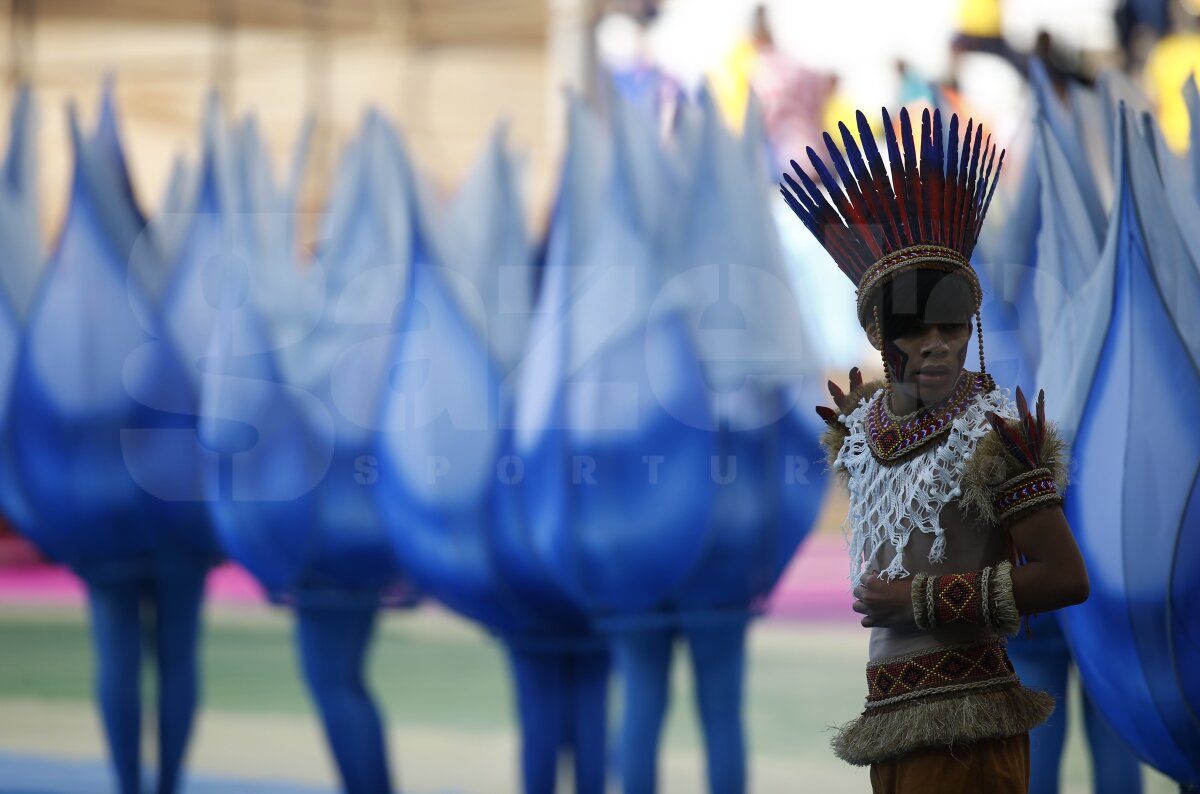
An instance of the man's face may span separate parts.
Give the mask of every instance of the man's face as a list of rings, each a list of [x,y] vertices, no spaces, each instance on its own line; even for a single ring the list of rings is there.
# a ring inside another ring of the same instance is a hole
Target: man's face
[[[945,399],[952,392],[964,364],[972,329],[968,318],[940,318],[941,322],[933,322],[931,318],[911,325],[899,338],[883,341],[883,354],[891,371],[894,387],[925,405],[933,405]]]
[[[929,271],[915,271],[899,277],[884,287],[881,304],[887,308],[886,325],[883,329],[873,327],[868,331],[881,351],[891,373],[894,389],[920,405],[933,405],[945,399],[952,391],[963,366],[972,329],[971,318],[975,307],[969,283],[960,277]]]

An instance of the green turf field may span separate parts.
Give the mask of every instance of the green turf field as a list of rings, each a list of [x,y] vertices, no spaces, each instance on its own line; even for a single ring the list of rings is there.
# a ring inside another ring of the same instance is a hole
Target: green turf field
[[[471,625],[434,609],[390,614],[385,617],[372,655],[371,680],[389,722],[393,767],[404,786],[418,792],[449,791],[476,794],[510,794],[515,791],[515,741],[504,657],[492,639]],[[288,612],[273,609],[222,607],[208,610],[204,652],[204,706],[191,756],[193,769],[215,774],[329,783],[334,774],[297,673]],[[752,787],[759,794],[794,792],[855,792],[869,789],[865,772],[842,764],[829,753],[827,726],[853,716],[861,704],[867,633],[856,626],[761,622],[752,631],[746,715],[752,752]],[[84,611],[75,607],[37,607],[0,605],[0,751],[77,758],[100,758],[105,750],[91,703],[91,657]],[[677,653],[675,698],[666,734],[662,774],[665,794],[702,793],[700,751],[684,653]],[[1075,728],[1064,770],[1065,793],[1090,791],[1083,746]],[[1147,792],[1165,794],[1177,790],[1159,775],[1147,774]],[[153,680],[146,680],[147,704],[152,704]],[[621,708],[614,694],[613,715]]]

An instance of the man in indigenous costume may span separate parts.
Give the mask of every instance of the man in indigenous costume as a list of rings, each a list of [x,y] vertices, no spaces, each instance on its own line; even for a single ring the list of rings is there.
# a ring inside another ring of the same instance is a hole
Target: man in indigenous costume
[[[874,792],[1026,792],[1029,778],[1029,730],[1048,718],[1054,699],[1022,687],[1005,652],[1005,637],[1017,633],[1021,616],[1060,608],[1086,600],[1089,580],[1061,507],[1066,467],[1061,442],[1045,420],[1041,394],[1032,413],[1019,389],[1014,406],[986,372],[979,316],[982,290],[969,261],[1004,158],[970,120],[961,138],[958,117],[952,117],[944,136],[940,112],[923,113],[917,141],[907,111],[901,111],[898,131],[884,110],[887,168],[864,115],[857,114],[858,140],[841,125],[842,151],[824,135],[833,172],[810,147],[808,157],[827,195],[793,162],[796,178],[784,175],[783,193],[789,205],[856,285],[859,321],[884,360],[885,382],[868,384],[852,369],[848,393],[829,383],[838,410],[817,408],[830,427],[823,440],[830,462],[849,487],[848,535],[855,609],[871,632],[866,705],[861,716],[842,727],[832,743],[836,754],[851,764],[870,766]],[[979,372],[963,368],[973,332],[979,339]]]

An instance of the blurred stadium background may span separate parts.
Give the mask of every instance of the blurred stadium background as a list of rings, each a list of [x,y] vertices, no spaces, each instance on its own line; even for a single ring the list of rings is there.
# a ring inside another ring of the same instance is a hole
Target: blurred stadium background
[[[3,17],[7,58],[0,107],[11,107],[19,84],[32,85],[38,110],[38,199],[47,246],[53,242],[67,209],[74,163],[64,108],[74,103],[90,125],[104,78],[111,75],[135,191],[146,209],[156,208],[177,157],[199,160],[205,98],[214,88],[230,118],[253,113],[277,163],[286,161],[307,113],[315,113],[316,126],[301,208],[317,214],[327,197],[339,152],[373,105],[395,120],[416,163],[445,195],[461,184],[497,121],[506,120],[520,160],[529,229],[536,238],[546,228],[566,138],[564,86],[602,105],[610,78],[636,84],[638,70],[657,69],[687,94],[707,80],[732,126],[738,126],[756,66],[752,40],[757,3],[746,0],[678,0],[606,3],[599,0],[181,0],[168,4],[137,0],[11,0]],[[1033,101],[1024,77],[1003,56],[951,47],[984,4],[951,0],[835,3],[777,0],[765,4],[774,47],[813,76],[817,99],[805,99],[818,125],[846,118],[846,109],[913,103],[945,89],[960,108],[986,120],[1013,158],[996,213],[1012,202],[1029,144]],[[866,772],[844,766],[829,753],[827,727],[852,715],[861,701],[861,667],[867,638],[848,609],[839,527],[845,501],[831,490],[813,531],[777,590],[769,615],[752,630],[747,707],[753,791],[864,791]],[[92,663],[82,589],[68,573],[46,562],[11,530],[0,533],[0,793],[98,792],[106,790],[105,744],[92,703]],[[337,779],[293,658],[290,614],[265,604],[249,576],[227,565],[210,582],[204,648],[204,704],[190,756],[191,791],[330,792]],[[396,774],[407,792],[515,792],[516,742],[503,653],[484,631],[436,605],[386,616],[371,658],[371,681],[385,711]],[[1013,53],[1041,52],[1057,78],[1091,81],[1104,69],[1116,69],[1145,90],[1166,128],[1176,122],[1163,86],[1178,84],[1200,59],[1193,18],[1180,4],[1107,0],[1008,0],[999,32]],[[799,294],[832,295],[811,322],[826,334],[832,372],[865,357],[843,293],[818,283],[812,247],[783,222],[780,227]],[[702,753],[685,665],[677,658],[663,776],[667,793],[702,792]],[[1075,708],[1062,790],[1076,794],[1092,790]],[[1147,792],[1171,792],[1174,784],[1146,769]]]

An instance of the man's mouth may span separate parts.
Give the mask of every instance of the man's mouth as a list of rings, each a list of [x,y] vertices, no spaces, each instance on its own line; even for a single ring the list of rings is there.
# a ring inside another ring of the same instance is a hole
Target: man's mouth
[[[936,386],[944,385],[951,377],[952,373],[949,367],[939,366],[928,366],[920,369],[915,373],[915,378],[920,385]]]

